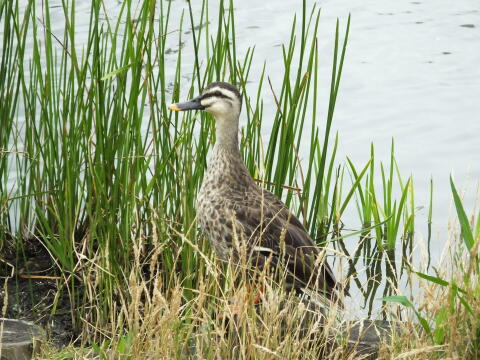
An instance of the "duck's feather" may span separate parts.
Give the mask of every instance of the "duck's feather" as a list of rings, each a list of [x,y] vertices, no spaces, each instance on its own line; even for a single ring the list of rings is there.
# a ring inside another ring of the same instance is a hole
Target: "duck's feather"
[[[298,218],[272,193],[256,185],[243,164],[238,150],[215,148],[198,199],[198,216],[200,224],[220,258],[227,260],[231,256],[238,258],[238,249],[235,249],[234,237],[241,239],[246,244],[246,252],[251,259],[251,263],[260,268],[268,264],[285,269],[286,279],[291,288],[298,290],[307,288],[327,295],[336,300],[338,286],[330,266],[322,257],[322,250],[314,242]]]

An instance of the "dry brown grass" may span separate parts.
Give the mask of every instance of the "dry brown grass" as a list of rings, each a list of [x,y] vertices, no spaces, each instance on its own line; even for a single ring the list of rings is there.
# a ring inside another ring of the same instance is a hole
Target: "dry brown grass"
[[[114,289],[115,299],[113,306],[116,310],[110,314],[109,327],[91,323],[88,317],[83,318],[83,347],[69,347],[58,352],[46,344],[41,359],[224,359],[362,359],[361,355],[349,347],[345,338],[345,327],[352,323],[345,320],[345,312],[336,306],[331,307],[328,311],[284,291],[264,274],[260,274],[264,288],[259,306],[252,299],[259,294],[249,286],[244,267],[221,264],[199,248],[194,249],[205,265],[198,270],[198,281],[194,289],[188,288],[174,273],[165,278],[159,260],[165,247],[158,247],[148,257],[139,236],[135,243],[132,259],[132,271],[125,275],[125,289]],[[421,328],[413,312],[408,312],[400,326],[380,347],[378,359],[475,359],[478,354],[474,348],[478,343],[478,337],[480,306],[478,299],[480,284],[476,267],[471,264],[472,254],[462,253],[461,247],[456,247],[450,260],[444,262],[438,276],[455,282],[458,287],[467,290],[463,297],[470,305],[474,315],[461,303],[452,286],[442,286],[412,274],[412,279],[421,289],[414,303],[429,323],[434,334],[433,339]],[[100,270],[93,264],[90,268],[84,267],[84,278],[92,311],[100,311],[101,304],[96,302],[95,278]],[[392,319],[399,312],[396,304],[388,304]],[[148,273],[145,272],[145,258],[149,258]],[[185,238],[185,245],[194,246]],[[351,299],[345,299],[347,307]],[[167,284],[160,279],[169,279]]]

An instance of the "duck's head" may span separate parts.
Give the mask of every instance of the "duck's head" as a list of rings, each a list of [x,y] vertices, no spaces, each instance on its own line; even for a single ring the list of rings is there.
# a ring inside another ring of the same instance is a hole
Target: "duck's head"
[[[233,117],[238,119],[241,109],[242,101],[241,96],[238,90],[234,85],[224,82],[215,82],[210,84],[203,90],[202,94],[189,101],[182,103],[171,104],[168,109],[175,111],[202,110],[213,115],[217,121],[220,120]]]

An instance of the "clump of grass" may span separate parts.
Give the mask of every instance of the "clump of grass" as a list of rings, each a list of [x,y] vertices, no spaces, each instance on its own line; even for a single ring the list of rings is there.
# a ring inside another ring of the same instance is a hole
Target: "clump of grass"
[[[144,249],[141,236],[134,243],[136,256],[132,265],[132,272],[128,276],[128,288],[132,297],[121,299],[115,320],[101,342],[80,348],[67,348],[59,352],[48,347],[44,349],[44,358],[83,358],[87,356],[103,358],[166,358],[170,359],[193,358],[254,358],[264,359],[287,358],[312,359],[359,359],[363,356],[347,344],[344,329],[349,327],[338,308],[326,313],[316,308],[312,309],[291,294],[284,293],[281,286],[265,287],[261,305],[256,307],[252,300],[254,294],[244,287],[246,280],[242,269],[230,264],[226,267],[208,254],[201,251],[197,254],[204,259],[209,274],[202,274],[198,288],[194,289],[195,296],[185,303],[183,285],[176,279],[171,280],[173,284],[165,293],[161,273],[162,265],[156,262],[158,252],[148,264],[156,276],[146,277],[139,269],[144,266],[141,260]],[[435,277],[419,273],[412,281],[419,284],[423,294],[410,301],[407,297],[397,296],[383,299],[389,302],[398,302],[412,310],[380,347],[378,359],[438,359],[451,358],[474,359],[478,358],[478,345],[480,324],[478,298],[480,291],[478,272],[478,245],[466,253],[462,244],[456,244],[451,263],[442,263],[441,269]],[[398,312],[394,305],[389,311],[390,318],[396,321]],[[479,222],[474,217],[472,226]],[[240,301],[232,304],[233,297]]]
[[[103,335],[98,342],[79,348],[67,348],[60,351],[45,346],[43,357],[48,358],[78,359],[88,357],[104,359],[111,358],[140,359],[154,358],[167,359],[201,358],[210,359],[249,359],[300,358],[304,359],[337,358],[343,354],[354,358],[354,351],[348,347],[339,334],[340,321],[336,307],[325,312],[302,301],[291,293],[286,293],[281,286],[270,286],[267,274],[260,274],[264,287],[261,294],[262,304],[255,305],[253,299],[255,293],[248,289],[248,281],[243,265],[223,264],[200,250],[197,254],[204,259],[209,274],[199,274],[199,283],[195,289],[186,288],[174,273],[170,274],[172,285],[166,290],[163,281],[163,266],[159,261],[162,251],[168,251],[167,246],[153,254],[148,254],[143,244],[143,237],[141,233],[133,240],[134,254],[131,272],[125,275],[130,296],[119,299],[112,323],[101,328]],[[149,261],[148,265],[154,276],[147,276],[141,270],[145,265],[142,260],[145,256]],[[192,291],[195,295],[185,302],[185,291]],[[93,327],[85,330],[89,332],[101,330]],[[96,291],[93,284],[89,284],[92,288],[86,291]]]
[[[454,358],[477,359],[480,355],[480,259],[479,255],[480,237],[480,213],[468,219],[463,205],[452,179],[450,180],[453,198],[458,218],[458,226],[453,227],[451,236],[453,240],[448,253],[452,255],[444,259],[444,263],[436,269],[435,276],[411,269],[418,280],[423,291],[423,296],[417,305],[404,296],[395,296],[384,298],[388,301],[399,303],[404,306],[413,309],[414,319],[420,324],[416,332],[399,337],[394,352],[401,358],[428,359],[433,355],[436,358]]]
[[[389,167],[380,164],[382,191],[377,191],[374,181],[375,177],[375,151],[372,143],[370,159],[362,170],[358,171],[350,159],[347,159],[349,168],[354,184],[358,214],[363,228],[359,242],[354,255],[350,261],[348,275],[352,275],[357,285],[364,295],[366,306],[368,303],[368,315],[372,314],[374,300],[379,289],[384,283],[383,296],[394,294],[398,289],[398,283],[404,269],[412,262],[413,252],[413,242],[415,223],[415,213],[413,179],[411,178],[404,182],[395,159],[394,144],[392,139]],[[366,277],[370,280],[365,287],[361,285],[356,274],[356,269],[360,260],[365,267]],[[342,240],[340,242],[341,247],[348,253]],[[344,203],[341,208],[340,214],[348,204]],[[395,192],[399,193],[400,199],[395,199]],[[394,188],[397,182],[398,188]],[[348,194],[348,200],[352,194]],[[400,260],[396,259],[400,254]]]

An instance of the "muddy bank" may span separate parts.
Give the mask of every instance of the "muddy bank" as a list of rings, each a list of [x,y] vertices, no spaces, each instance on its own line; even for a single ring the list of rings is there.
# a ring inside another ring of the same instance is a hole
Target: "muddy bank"
[[[77,336],[72,325],[72,307],[66,291],[59,291],[63,281],[57,279],[59,274],[50,256],[43,246],[35,239],[24,240],[23,248],[18,251],[14,245],[8,241],[0,256],[0,310],[1,317],[31,321],[41,326],[46,331],[48,340],[58,347],[63,347],[75,340]]]

